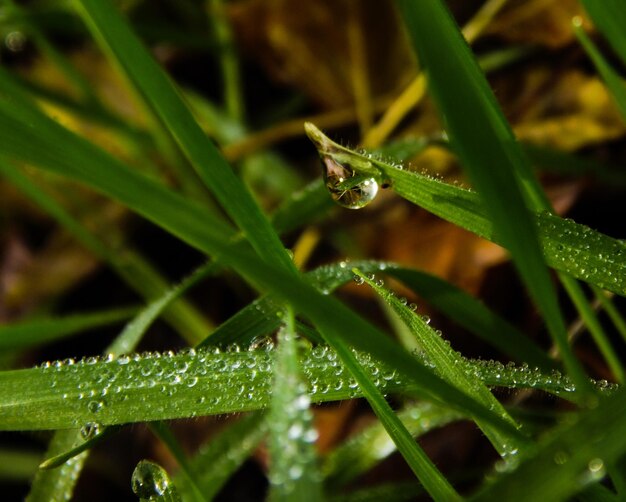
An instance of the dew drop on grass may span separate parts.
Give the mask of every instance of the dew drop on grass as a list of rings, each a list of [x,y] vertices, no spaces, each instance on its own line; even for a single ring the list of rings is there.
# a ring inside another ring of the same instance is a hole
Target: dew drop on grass
[[[370,203],[377,195],[379,186],[377,181],[372,177],[365,175],[358,174],[348,163],[340,163],[328,155],[324,155],[321,157],[323,169],[323,175],[326,186],[329,191],[332,198],[337,204],[350,209],[359,209]]]
[[[104,407],[104,403],[101,401],[90,401],[88,404],[88,410],[92,413],[97,413]]]
[[[169,486],[169,480],[167,474],[161,467],[154,463],[146,460],[142,460],[137,465],[132,475],[131,484],[133,491],[140,499],[151,500],[161,500],[168,490]]]
[[[101,432],[102,428],[101,424],[94,422],[89,422],[82,426],[80,430],[80,434],[83,440],[88,440],[92,438]]]

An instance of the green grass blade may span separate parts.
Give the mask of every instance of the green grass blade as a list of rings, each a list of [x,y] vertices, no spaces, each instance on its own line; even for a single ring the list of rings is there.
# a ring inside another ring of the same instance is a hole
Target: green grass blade
[[[85,460],[89,449],[102,439],[107,437],[107,430],[98,421],[86,421],[79,430],[56,431],[46,454],[51,463],[56,465],[58,460],[64,461],[62,467],[49,472],[39,471],[34,480],[30,492],[36,500],[42,500],[46,493],[58,486],[63,487],[64,498],[57,498],[61,500],[69,499]],[[134,351],[141,338],[151,324],[163,311],[167,306],[205,275],[211,267],[207,263],[179,285],[172,288],[161,297],[153,301],[130,322],[126,326],[105,352],[113,356],[117,356]],[[95,438],[88,437],[85,442],[85,430],[98,430],[102,433]],[[58,500],[52,491],[50,500]],[[84,385],[84,383],[76,383],[76,385]],[[62,449],[63,444],[68,447]],[[71,466],[71,471],[66,467]]]
[[[357,269],[353,269],[355,273],[379,295],[393,310],[400,318],[415,338],[419,347],[420,354],[435,371],[442,378],[469,395],[473,396],[485,406],[493,410],[514,426],[519,427],[496,398],[491,393],[472,373],[467,371],[462,363],[463,357],[457,352],[430,327],[428,323],[404,304],[392,293],[370,278],[366,277]],[[516,437],[511,438],[494,429],[488,424],[478,420],[477,424],[489,439],[496,450],[504,458],[514,455],[528,446],[529,442]]]
[[[592,290],[600,302],[603,308],[626,343],[626,322],[611,300],[610,296],[599,288],[592,286]]]
[[[98,425],[94,423],[89,423],[84,426],[80,430],[81,435],[85,441],[67,451],[49,458],[40,463],[39,468],[43,470],[58,468],[80,454],[89,450],[118,432],[121,426],[113,426],[100,430]],[[76,478],[80,470],[74,472]]]
[[[0,326],[0,350],[31,347],[53,342],[92,329],[118,323],[127,319],[137,312],[136,306],[129,308],[121,308],[103,311],[77,314],[60,317],[28,320]]]
[[[589,176],[599,183],[609,185],[615,187],[626,187],[626,174],[619,167],[607,165],[592,159],[546,147],[537,145],[524,144],[523,147],[526,154],[534,165],[548,172],[553,172],[566,175]]]
[[[585,32],[579,18],[575,18],[573,25],[576,36],[604,81],[612,96],[624,120],[626,120],[626,85],[620,76],[608,63]]]
[[[48,502],[52,500],[59,501],[68,501],[71,499],[77,479],[76,473],[80,472],[87,457],[87,451],[75,456],[74,456],[53,471],[38,471],[31,486],[30,492],[26,498],[26,502]],[[72,429],[56,432],[46,452],[47,457],[52,457],[66,452],[74,448],[77,438],[77,431]]]
[[[211,190],[224,209],[234,220],[255,249],[265,260],[279,263],[288,270],[295,270],[277,235],[247,190],[199,126],[172,83],[132,32],[127,24],[110,3],[100,0],[76,0],[80,13],[96,37],[106,48],[163,122],[191,163],[202,180]]]
[[[164,444],[175,459],[179,466],[181,475],[187,480],[194,498],[198,502],[205,502],[208,500],[203,494],[199,487],[196,474],[191,467],[187,459],[186,455],[177,439],[168,426],[162,420],[148,424],[151,430]]]
[[[601,2],[596,2],[592,0],[580,0],[587,12],[591,17],[594,23],[599,30],[606,38],[620,57],[623,63],[626,64],[626,36],[623,28],[626,24],[626,7],[621,0],[604,0]]]
[[[450,501],[461,500],[461,497],[428,457],[421,447],[415,441],[412,436],[391,408],[380,391],[373,383],[354,356],[349,350],[342,340],[334,340],[333,346],[344,363],[349,367],[352,374],[372,409],[395,444],[409,466],[430,496],[436,501]],[[323,336],[325,331],[321,329]]]
[[[18,169],[0,156],[0,173],[32,200],[76,238],[80,243],[105,262],[132,288],[146,298],[153,298],[161,296],[168,288],[166,281],[161,277],[157,270],[138,254],[129,250],[123,253],[118,250],[114,252],[104,243],[97,238],[86,228],[63,208],[58,202]],[[203,316],[190,304],[182,299],[169,306],[164,318],[186,339],[191,343],[202,339],[211,326]]]
[[[545,259],[548,265],[575,277],[621,295],[626,296],[626,246],[623,242],[592,230],[588,227],[554,215],[547,211],[541,211],[534,215],[534,220]],[[388,162],[358,154],[333,142],[317,130],[330,145],[341,154],[343,159],[360,164],[369,163],[377,170],[382,179],[390,183],[395,193],[415,204],[444,219],[498,244],[502,244],[499,234],[495,230],[482,201],[476,192],[445,183],[439,180],[413,172],[401,169]]]
[[[424,494],[421,486],[413,482],[401,482],[371,486],[363,489],[356,490],[347,494],[343,494],[335,495],[329,498],[329,502],[377,502],[383,500],[386,502],[403,502],[414,501],[418,497]]]
[[[313,424],[313,416],[310,409],[310,401],[305,383],[301,376],[293,314],[288,308],[285,325],[279,332],[273,372],[274,378],[273,392],[270,409],[268,413],[270,465],[269,478],[271,483],[269,501],[318,501],[323,499],[314,443],[319,435]]]
[[[244,100],[241,85],[241,77],[231,29],[224,5],[223,0],[210,0],[207,7],[211,12],[210,20],[212,23],[216,40],[220,48],[219,57],[222,75],[222,87],[224,95],[225,108],[231,118],[237,121],[241,122],[244,114],[243,106]]]
[[[139,502],[182,502],[177,489],[170,479],[168,474],[162,467],[155,463],[147,460],[142,460],[137,465],[132,475],[131,484],[133,491],[139,498]]]
[[[0,430],[26,430],[80,427],[88,423],[108,425],[250,411],[267,408],[271,393],[271,369],[272,353],[264,350],[240,350],[234,351],[196,351],[192,349],[176,354],[172,353],[138,354],[97,358],[91,357],[78,361],[69,360],[44,363],[38,368],[0,372]],[[312,402],[325,402],[363,396],[348,369],[337,361],[337,354],[326,346],[319,346],[303,353],[301,362]],[[496,362],[466,361],[467,369],[489,386],[538,389],[572,400],[576,398],[575,387],[570,379],[557,373],[544,374],[527,366],[506,366]],[[383,394],[398,392],[410,395],[420,394],[422,382],[399,371],[396,365],[381,364],[366,353],[356,352],[356,360]],[[599,391],[611,394],[618,387],[601,380],[595,384]],[[519,433],[505,421],[502,431],[513,436]],[[20,387],[20,394],[12,391]],[[444,403],[449,407],[454,401]]]
[[[0,449],[0,480],[11,482],[20,481],[26,481],[30,480],[37,469],[41,459],[41,454],[25,450],[10,449],[4,447]]]
[[[618,496],[610,490],[601,484],[597,483],[587,488],[581,493],[577,494],[577,500],[581,502],[618,502],[619,500]]]
[[[581,318],[589,330],[596,344],[616,379],[619,383],[623,383],[626,376],[620,360],[603,329],[597,316],[586,297],[582,289],[576,281],[570,277],[561,277],[562,284],[572,300],[578,311]]]
[[[394,444],[380,422],[376,422],[347,440],[329,454],[324,460],[323,471],[326,486],[329,487],[329,492],[335,492],[339,486],[347,484],[376,465],[397,450]],[[418,437],[436,428],[441,427],[455,420],[462,418],[458,413],[442,408],[436,407],[429,403],[409,404],[397,414],[412,436]]]
[[[437,396],[454,407],[459,406],[477,416],[490,420],[514,434],[509,425],[467,396],[440,380],[382,333],[335,299],[318,293],[309,283],[293,273],[268,262],[264,262],[246,249],[232,246],[228,227],[194,204],[150,180],[127,169],[97,148],[77,138],[33,109],[22,103],[19,94],[9,93],[9,100],[0,100],[0,132],[10,138],[11,156],[43,166],[89,184],[119,200],[193,246],[234,268],[251,284],[263,290],[273,291],[316,324],[319,329],[338,340],[343,340],[356,348],[369,352],[377,358],[396,366],[398,370],[413,379],[419,392],[426,396]],[[33,122],[43,130],[41,135],[32,134]],[[5,89],[5,82],[0,78],[0,89]],[[68,143],[74,147],[68,150]]]
[[[251,413],[232,424],[208,441],[190,461],[190,468],[197,473],[197,480],[200,490],[207,499],[213,499],[231,476],[253,452],[266,434],[268,426],[266,416],[261,413]],[[184,500],[190,497],[190,491],[189,482],[182,475],[176,475],[175,481]]]
[[[209,262],[197,269],[185,279],[148,304],[132,321],[127,324],[123,330],[108,348],[106,352],[116,355],[132,353],[137,346],[141,338],[145,333],[151,324],[173,303],[188,290],[204,278],[214,269],[214,265]]]
[[[549,331],[562,356],[567,368],[583,392],[587,385],[585,373],[569,347],[566,330],[554,289],[544,262],[535,227],[527,207],[545,203],[545,197],[531,190],[522,191],[524,185],[535,186],[536,181],[525,178],[530,171],[527,161],[520,148],[469,48],[450,14],[439,0],[427,0],[419,2],[399,0],[398,5],[430,84],[429,88],[444,118],[445,128],[456,152],[484,201],[495,231],[509,252],[528,290],[545,319]]]
[[[398,279],[442,313],[446,314],[454,322],[464,327],[478,337],[484,340],[516,360],[546,369],[554,367],[555,363],[534,343],[515,327],[489,309],[481,302],[448,282],[426,273],[418,271],[394,266],[384,268],[384,272]]]
[[[514,472],[502,476],[479,493],[473,500],[481,501],[504,500],[510,501],[541,500],[565,500],[582,489],[586,484],[602,478],[605,474],[604,465],[612,462],[626,452],[626,424],[623,419],[626,409],[626,392],[622,389],[613,395],[602,400],[596,408],[580,414],[579,418],[574,424],[561,427],[542,443],[535,452],[522,460]]]

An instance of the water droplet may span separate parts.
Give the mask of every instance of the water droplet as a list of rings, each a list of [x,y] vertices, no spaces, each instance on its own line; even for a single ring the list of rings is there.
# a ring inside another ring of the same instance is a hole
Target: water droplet
[[[104,403],[101,401],[90,401],[88,404],[88,410],[92,413],[97,413],[104,407]]]
[[[564,451],[557,451],[554,456],[554,462],[558,465],[562,465],[566,463],[569,459],[569,455]]]
[[[590,472],[595,474],[604,470],[604,463],[602,459],[598,458],[593,458],[588,464],[588,468]]]
[[[371,176],[358,173],[351,167],[349,163],[340,163],[329,155],[322,156],[323,173],[326,186],[335,202],[344,207],[351,209],[359,209],[370,203],[376,196],[378,192],[378,182]]]
[[[83,440],[88,440],[92,438],[101,432],[102,427],[100,423],[94,422],[90,422],[82,426],[80,430],[80,434]]]
[[[133,492],[141,499],[153,500],[156,497],[162,497],[167,491],[169,486],[169,482],[167,474],[161,467],[154,463],[146,460],[141,460],[137,465],[132,475],[131,482]]]
[[[5,46],[12,52],[19,52],[23,50],[26,44],[27,39],[24,34],[20,31],[14,31],[7,34],[5,38]]]

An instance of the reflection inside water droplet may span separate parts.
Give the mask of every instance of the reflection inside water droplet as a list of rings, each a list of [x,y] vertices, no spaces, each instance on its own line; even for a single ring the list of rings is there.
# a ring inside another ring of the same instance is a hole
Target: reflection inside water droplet
[[[158,465],[150,461],[142,460],[137,465],[132,475],[131,482],[133,492],[142,499],[152,500],[163,495],[168,488],[169,482],[166,472]]]
[[[351,209],[358,209],[364,207],[374,199],[378,192],[378,182],[371,176],[356,173],[348,163],[340,163],[329,156],[322,156],[324,180],[333,200],[342,206]]]

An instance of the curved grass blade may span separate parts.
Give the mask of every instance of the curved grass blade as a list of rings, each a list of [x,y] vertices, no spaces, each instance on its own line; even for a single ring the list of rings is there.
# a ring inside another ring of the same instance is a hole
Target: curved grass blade
[[[137,311],[137,307],[128,307],[96,312],[84,313],[65,316],[28,320],[0,326],[0,350],[30,347],[56,341],[92,329],[118,323],[129,318]]]
[[[80,430],[65,430],[56,432],[46,454],[48,459],[58,458],[62,457],[66,459],[61,467],[52,472],[40,471],[36,475],[31,487],[28,500],[36,501],[41,500],[69,500],[88,454],[88,449],[92,446],[90,437],[85,438],[85,430],[99,430],[101,434],[105,434],[107,430],[98,421],[86,421],[82,425]],[[210,263],[198,269],[180,284],[167,292],[162,297],[155,300],[143,310],[130,322],[108,348],[108,353],[112,355],[120,355],[133,351],[150,325],[163,311],[168,305],[199,280],[210,270]]]
[[[623,419],[626,409],[626,392],[622,389],[611,396],[601,400],[596,408],[580,413],[578,419],[572,424],[562,426],[526,457],[520,459],[520,463],[514,471],[498,478],[471,500],[480,501],[505,500],[509,501],[538,500],[564,500],[581,490],[588,484],[602,478],[605,474],[605,464],[613,462],[626,452],[626,424]]]
[[[370,278],[365,276],[357,269],[353,269],[356,275],[369,286],[389,305],[407,327],[416,340],[420,351],[420,355],[435,372],[445,380],[469,395],[473,396],[487,407],[493,410],[515,427],[519,427],[496,398],[491,393],[472,373],[467,371],[462,362],[463,358],[459,353],[455,351],[429,326],[427,322],[405,305],[392,293]],[[504,435],[487,424],[477,419],[477,424],[489,439],[498,453],[505,459],[522,451],[529,445],[529,441],[521,440]]]
[[[626,244],[570,220],[561,218],[546,211],[534,213],[534,220],[546,262],[550,266],[585,281],[626,297]],[[337,150],[359,163],[369,163],[379,170],[379,176],[391,184],[394,192],[411,202],[448,221],[498,244],[503,244],[499,235],[495,230],[492,223],[479,196],[476,192],[445,183],[437,179],[399,168],[392,164],[376,158],[365,156],[334,143],[315,127],[316,133]],[[318,140],[314,139],[315,144],[319,144]]]
[[[110,266],[124,282],[141,295],[149,299],[159,297],[167,291],[169,286],[154,267],[134,251],[126,250],[123,254],[118,250],[114,252],[87,229],[63,208],[60,204],[15,167],[0,157],[0,173],[38,205],[68,231],[84,246]],[[187,301],[181,299],[168,307],[164,317],[184,338],[193,343],[203,338],[205,334],[211,327],[210,323]]]
[[[86,441],[72,448],[67,451],[49,458],[39,464],[39,468],[43,470],[53,469],[59,467],[80,454],[92,448],[117,433],[121,428],[121,426],[111,426],[101,430],[93,435],[93,431],[100,427],[94,423],[88,423],[81,430],[81,435]]]
[[[189,350],[176,354],[170,352],[89,358],[78,361],[69,360],[45,363],[38,368],[0,372],[0,430],[29,430],[77,427],[94,422],[107,425],[249,411],[268,407],[271,393],[271,352],[260,350],[247,351],[240,347],[233,352]],[[318,346],[303,353],[301,363],[309,387],[311,402],[324,402],[363,396],[362,392],[346,367],[337,360],[337,353],[325,346]],[[547,374],[524,365],[506,367],[500,363],[466,361],[468,369],[488,385],[543,390],[571,400],[576,398],[575,387],[570,379],[555,372]],[[418,394],[419,383],[393,366],[382,364],[366,353],[356,352],[356,359],[381,393]],[[597,390],[613,393],[617,387],[605,381],[596,383]],[[20,388],[20,394],[12,392],[16,388]],[[506,432],[510,427],[502,427]]]
[[[432,94],[444,119],[445,127],[451,142],[470,178],[480,193],[499,239],[509,252],[531,296],[544,317],[549,331],[562,356],[567,369],[580,387],[581,392],[589,391],[584,371],[568,344],[567,333],[555,292],[546,268],[532,217],[527,207],[545,206],[545,194],[535,192],[536,183],[527,161],[500,109],[490,88],[476,61],[449,12],[440,0],[411,1],[398,0],[398,4],[419,59],[428,77]]]
[[[87,452],[83,452],[74,456],[53,471],[38,471],[31,486],[29,493],[25,499],[26,502],[48,502],[52,500],[59,501],[67,501],[71,499],[77,479],[77,473],[80,472],[87,457]],[[46,455],[52,457],[62,454],[73,449],[76,443],[77,437],[77,431],[73,429],[69,429],[56,432],[49,445]]]
[[[486,307],[483,303],[451,284],[435,276],[415,270],[392,266],[384,268],[384,273],[392,276],[398,279],[442,313],[446,314],[454,322],[464,327],[478,337],[486,341],[514,359],[545,369],[552,368],[556,365],[542,350],[515,327]]]
[[[304,500],[317,501],[323,499],[314,444],[318,437],[317,431],[314,427],[307,387],[300,373],[298,353],[293,314],[287,309],[286,322],[278,335],[278,345],[273,366],[274,382],[270,407],[268,414],[270,465],[269,478],[271,483],[269,501],[297,501]]]
[[[419,484],[411,482],[399,482],[401,483],[384,484],[357,490],[347,494],[334,495],[329,498],[329,502],[377,502],[383,500],[386,502],[399,502],[412,501],[423,494],[423,489]]]
[[[240,419],[222,431],[216,436],[211,438],[189,462],[191,470],[196,473],[196,477],[199,488],[204,497],[210,500],[215,497],[230,477],[243,463],[251,454],[265,436],[268,426],[266,414],[258,413],[252,413]],[[187,500],[190,496],[191,489],[186,478],[179,474],[175,477],[175,481],[184,500]]]
[[[329,492],[335,492],[339,486],[347,484],[365,472],[396,451],[396,446],[390,439],[381,423],[377,422],[347,440],[334,450],[324,459],[323,470],[325,485],[329,488]],[[441,427],[455,420],[463,418],[459,413],[442,408],[436,407],[429,403],[418,403],[409,405],[398,413],[398,417],[414,437],[420,436],[436,428]]]
[[[576,17],[573,22],[574,33],[604,81],[612,96],[624,120],[626,120],[626,85],[623,79],[619,75],[608,63],[582,28],[582,20]],[[626,44],[626,37],[623,42]]]
[[[199,502],[205,502],[208,500],[203,494],[198,485],[196,473],[192,469],[180,444],[168,426],[162,420],[148,424],[151,430],[167,448],[174,457],[179,466],[181,475],[187,480],[190,491],[193,495],[193,499]]]
[[[412,436],[393,411],[379,390],[365,372],[364,368],[341,339],[333,341],[332,347],[338,354],[345,365],[349,367],[351,373],[367,401],[411,469],[424,488],[435,501],[452,501],[461,500],[460,496],[448,481],[441,473],[419,445],[415,441]],[[323,327],[319,329],[324,337]],[[326,340],[330,340],[330,337],[326,336]]]
[[[626,24],[626,6],[619,0],[604,0],[601,2],[595,2],[592,0],[581,0],[584,7],[587,12],[591,17],[594,23],[599,30],[606,38],[619,56],[624,64],[626,64],[626,37],[623,28]]]
[[[42,456],[38,453],[20,449],[21,450],[5,448],[0,449],[0,480],[11,482],[20,481],[27,481],[31,479],[39,464]]]
[[[168,129],[202,180],[237,224],[259,255],[266,261],[279,263],[285,270],[296,271],[277,235],[247,190],[196,122],[172,83],[111,4],[101,0],[76,0],[79,12],[94,35],[119,65]]]
[[[27,160],[89,184],[121,201],[195,247],[234,268],[251,284],[263,290],[273,291],[286,300],[299,312],[303,312],[317,327],[338,340],[343,339],[355,347],[370,352],[376,357],[391,364],[414,381],[416,391],[426,396],[438,396],[452,407],[457,406],[487,420],[491,420],[512,434],[518,433],[508,424],[464,394],[437,378],[378,330],[335,299],[318,293],[312,286],[298,275],[261,260],[246,249],[232,246],[230,239],[226,239],[230,229],[194,204],[151,181],[126,169],[102,151],[77,138],[29,106],[0,79],[0,88],[9,94],[9,100],[0,100],[0,132],[10,137],[11,155],[21,160]],[[42,128],[42,134],[32,134],[33,123]],[[66,147],[72,143],[72,150]]]

